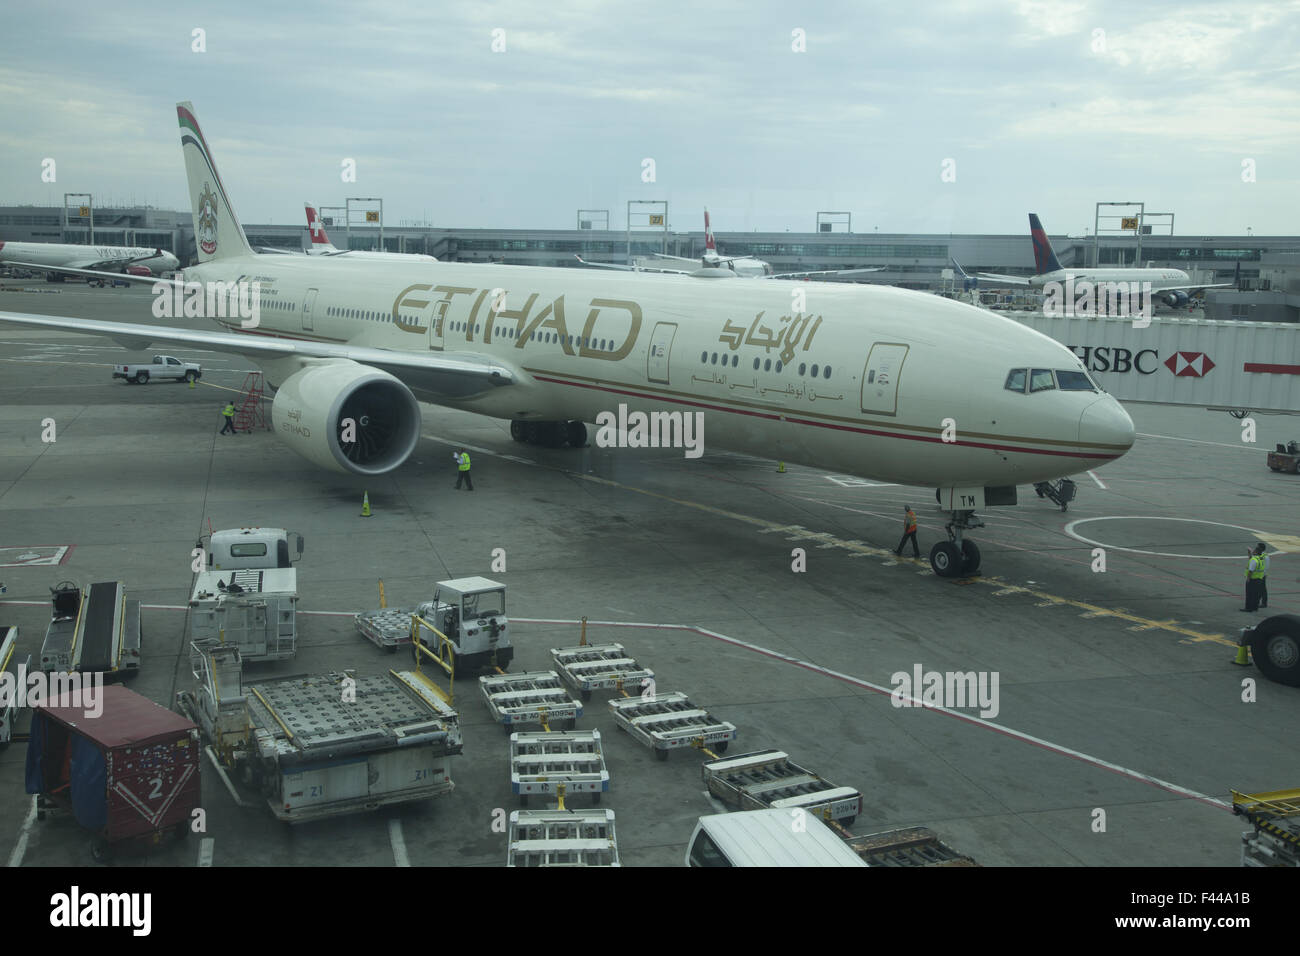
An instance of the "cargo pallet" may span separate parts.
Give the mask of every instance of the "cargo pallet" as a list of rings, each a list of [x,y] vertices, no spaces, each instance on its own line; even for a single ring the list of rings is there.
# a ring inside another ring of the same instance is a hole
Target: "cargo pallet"
[[[658,759],[667,760],[669,750],[684,747],[707,747],[718,753],[724,752],[737,733],[736,727],[728,722],[717,720],[705,710],[697,707],[682,692],[676,692],[609,700],[609,704],[617,726],[653,750]]]
[[[920,867],[933,866],[979,866],[973,859],[952,849],[942,842],[935,832],[925,827],[910,827],[857,837],[845,837],[849,845],[870,866]]]
[[[863,808],[863,796],[857,789],[836,786],[791,761],[786,753],[776,750],[765,750],[709,762],[702,765],[702,775],[709,792],[739,810],[774,809],[800,809],[843,826],[850,826]]]
[[[552,672],[528,672],[510,675],[502,674],[486,675],[479,678],[481,688],[493,718],[508,728],[521,723],[539,723],[548,728],[551,721],[561,721],[564,729],[571,729],[583,712],[582,705],[569,697],[558,675]]]
[[[558,671],[569,684],[579,691],[583,701],[589,701],[594,690],[612,689],[618,691],[633,688],[632,693],[639,693],[645,681],[653,681],[654,672],[641,666],[626,654],[624,646],[617,643],[595,645],[583,645],[551,649],[551,654]]]
[[[512,811],[509,818],[507,867],[568,866],[620,866],[615,831],[615,816],[613,810]]]
[[[380,609],[360,613],[355,616],[354,621],[359,632],[377,646],[391,653],[399,646],[411,644],[412,620],[415,609]]]
[[[529,796],[538,794],[559,795],[562,785],[566,794],[591,793],[592,803],[599,803],[602,793],[608,791],[610,779],[602,751],[599,730],[585,731],[512,733],[510,747],[512,792],[525,804]]]

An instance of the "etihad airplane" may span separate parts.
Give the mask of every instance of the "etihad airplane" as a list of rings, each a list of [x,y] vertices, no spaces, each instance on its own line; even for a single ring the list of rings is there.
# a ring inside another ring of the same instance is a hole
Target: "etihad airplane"
[[[1029,221],[1037,273],[1027,277],[980,273],[978,277],[1004,284],[1039,287],[1051,282],[1064,284],[1068,279],[1072,279],[1074,289],[1101,283],[1150,283],[1153,299],[1173,308],[1186,307],[1190,301],[1189,292],[1228,286],[1233,283],[1201,284],[1192,283],[1186,271],[1172,268],[1062,268],[1037,215],[1030,212]]]
[[[308,251],[308,255],[345,256],[350,259],[391,259],[396,256],[408,260],[437,261],[436,257],[420,254],[377,252],[358,250],[339,250],[330,241],[324,229],[324,225],[318,217],[316,209],[309,203],[305,203],[306,216],[311,243]]]
[[[177,106],[200,262],[185,277],[204,283],[256,280],[260,285],[260,323],[243,329],[240,317],[213,317],[214,331],[0,312],[0,322],[101,335],[132,347],[154,342],[234,352],[260,364],[273,387],[272,422],[279,439],[317,466],[360,475],[381,475],[403,466],[421,438],[421,401],[509,420],[515,439],[585,444],[587,422],[641,419],[624,437],[634,447],[682,444],[688,415],[708,446],[939,491],[949,534],[929,555],[935,573],[951,578],[978,569],[980,550],[963,532],[983,525],[975,512],[987,506],[1015,503],[1015,487],[1077,473],[1123,456],[1135,441],[1135,426],[1118,402],[1098,387],[1074,352],[1015,321],[952,300],[892,287],[825,284],[807,292],[806,311],[793,313],[788,290],[765,283],[668,282],[654,277],[523,266],[341,259],[325,262],[306,256],[257,256],[249,246],[190,103]]]
[[[180,264],[175,256],[159,248],[119,247],[111,246],[0,241],[0,263],[36,269],[65,268],[102,271],[125,270],[134,267],[143,267],[154,275],[177,270]],[[61,281],[64,275],[59,272],[47,272],[49,278]]]
[[[660,253],[654,254],[653,259],[684,263],[679,266],[661,264],[657,266],[648,264],[650,260],[643,259],[632,265],[591,262],[575,255],[577,260],[585,266],[626,271],[687,275],[698,278],[726,278],[733,277],[775,279],[822,276],[834,276],[845,277],[882,271],[884,267],[838,270],[803,271],[776,274],[769,263],[751,256],[735,257],[722,257],[718,254],[707,208],[704,211],[706,250],[699,260]]]

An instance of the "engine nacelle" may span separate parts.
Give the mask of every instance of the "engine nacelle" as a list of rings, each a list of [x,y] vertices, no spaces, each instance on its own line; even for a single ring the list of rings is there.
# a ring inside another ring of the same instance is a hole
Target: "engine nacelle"
[[[349,361],[312,365],[289,376],[278,389],[272,405],[272,422],[277,436],[299,455],[320,466],[347,473],[374,475],[386,473],[403,464],[418,443],[421,426],[421,412],[413,393],[392,374]]]
[[[1155,293],[1154,297],[1158,299],[1167,306],[1173,308],[1183,308],[1189,303],[1190,299],[1186,292],[1179,290],[1167,290],[1161,292]]]

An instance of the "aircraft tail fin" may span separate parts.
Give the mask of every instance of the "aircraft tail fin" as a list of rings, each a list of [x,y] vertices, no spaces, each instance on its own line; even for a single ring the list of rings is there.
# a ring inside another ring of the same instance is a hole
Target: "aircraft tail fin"
[[[1061,271],[1062,268],[1051,246],[1046,233],[1037,215],[1030,212],[1029,218],[1031,237],[1035,260],[1035,270],[1037,274]]]
[[[705,241],[706,255],[712,253],[715,257],[717,254],[716,244],[711,227],[709,215],[706,207],[704,211],[705,229]]]
[[[191,102],[177,103],[177,111],[192,207],[198,261],[202,263],[213,260],[254,254],[235,214],[215,166],[210,149],[202,133]]]
[[[336,251],[325,231],[324,225],[318,216],[316,208],[309,203],[305,203],[306,216],[308,225],[308,229],[313,251],[318,252],[325,252]]]

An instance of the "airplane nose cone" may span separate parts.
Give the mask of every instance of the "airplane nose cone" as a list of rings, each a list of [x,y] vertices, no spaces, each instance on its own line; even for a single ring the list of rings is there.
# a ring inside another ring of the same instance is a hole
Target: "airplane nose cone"
[[[1109,396],[1103,396],[1084,410],[1079,421],[1079,441],[1086,444],[1105,446],[1095,450],[1104,453],[1113,453],[1116,458],[1125,453],[1132,447],[1136,437],[1135,427],[1129,415],[1117,401]]]

